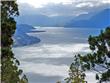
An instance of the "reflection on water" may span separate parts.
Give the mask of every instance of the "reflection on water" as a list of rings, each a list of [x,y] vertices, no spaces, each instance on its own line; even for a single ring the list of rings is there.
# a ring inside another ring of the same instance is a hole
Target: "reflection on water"
[[[88,48],[89,46],[87,43],[87,39],[90,34],[93,35],[98,34],[96,33],[100,31],[97,29],[80,29],[74,28],[76,29],[70,28],[57,28],[53,27],[49,28],[50,27],[46,28],[40,28],[36,30],[41,30],[45,32],[35,32],[28,34],[37,37],[41,39],[41,42],[38,44],[31,45],[22,47],[19,47],[13,48],[13,50],[16,56],[20,61],[21,62],[21,66],[19,67],[23,68],[24,71],[29,79],[29,83],[54,83],[59,80],[63,80],[68,74],[69,65],[72,63],[73,57],[75,54],[79,53],[83,54],[90,51]],[[90,74],[86,73],[92,78],[92,77],[94,74]],[[88,82],[91,83],[95,80],[94,79],[86,78],[89,79],[91,81],[92,79],[92,82]]]

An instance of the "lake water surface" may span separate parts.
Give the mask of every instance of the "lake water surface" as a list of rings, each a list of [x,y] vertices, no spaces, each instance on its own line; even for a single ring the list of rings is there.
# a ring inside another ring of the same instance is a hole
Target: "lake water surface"
[[[79,53],[83,54],[90,51],[88,48],[89,46],[87,43],[87,39],[90,34],[92,35],[96,35],[99,34],[100,30],[101,29],[85,28],[72,28],[54,27],[39,27],[41,28],[37,28],[37,30],[42,31],[44,32],[40,32],[28,33],[28,34],[41,39],[41,42],[35,44],[22,47],[19,47],[13,48],[14,53],[16,57],[20,60],[21,64],[21,66],[20,66],[24,71],[24,72],[27,76],[29,80],[29,83],[55,83],[60,80],[63,82],[64,78],[68,76],[68,73],[69,65],[72,63],[74,55]],[[89,83],[93,83],[95,82],[95,78],[93,78],[94,74],[94,72],[87,72],[87,76],[89,77],[85,79],[87,79]]]

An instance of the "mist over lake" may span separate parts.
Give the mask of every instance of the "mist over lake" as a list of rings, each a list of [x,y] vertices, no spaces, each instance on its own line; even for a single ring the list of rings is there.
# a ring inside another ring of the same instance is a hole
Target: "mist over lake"
[[[29,80],[29,83],[55,83],[60,80],[63,82],[65,77],[69,76],[68,75],[68,71],[69,67],[73,60],[73,56],[76,54],[80,53],[83,54],[91,51],[88,49],[89,45],[88,46],[87,40],[89,35],[95,35],[99,34],[100,30],[101,29],[89,28],[73,28],[55,27],[41,27],[37,28],[36,26],[36,30],[42,32],[36,32],[26,33],[34,37],[38,37],[41,41],[38,43],[30,45],[22,46],[18,47],[14,47],[13,49],[15,56],[19,59],[21,63],[20,68],[22,68],[27,76]],[[89,72],[87,73],[88,77],[89,78],[85,78],[87,79],[89,83],[93,83],[93,80],[95,83],[95,78],[92,76],[94,76],[94,72]]]

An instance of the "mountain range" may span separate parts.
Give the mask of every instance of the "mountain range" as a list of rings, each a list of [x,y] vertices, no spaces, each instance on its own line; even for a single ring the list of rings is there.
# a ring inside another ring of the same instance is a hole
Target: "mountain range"
[[[17,23],[19,24],[23,24],[21,23],[26,24],[28,24],[34,26],[47,26],[45,27],[52,26],[64,26],[64,24],[71,20],[72,20],[73,16],[55,16],[49,17],[44,15],[38,14],[34,15],[25,15],[19,16],[17,19]]]
[[[26,24],[28,24],[34,26],[39,26],[50,27],[48,26],[53,27],[53,26],[56,27],[87,27],[100,28],[105,27],[110,25],[110,9],[108,8],[109,9],[100,10],[102,11],[97,11],[93,13],[89,12],[88,14],[82,14],[78,16],[55,16],[49,17],[45,15],[35,14],[37,15],[24,15],[20,16],[17,20],[16,18],[18,24],[23,24],[21,23]]]
[[[110,9],[104,9],[104,10],[99,12],[87,19],[83,19],[75,20],[76,19],[78,19],[78,17],[72,20],[65,26],[68,27],[91,27],[100,28],[104,28],[108,26],[110,26]],[[84,17],[86,18],[86,16]],[[81,16],[80,15],[80,17],[81,17]]]

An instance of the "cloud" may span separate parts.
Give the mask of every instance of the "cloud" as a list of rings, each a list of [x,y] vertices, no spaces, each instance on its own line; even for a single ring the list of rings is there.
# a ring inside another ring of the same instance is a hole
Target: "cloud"
[[[93,7],[93,4],[89,2],[85,3],[81,3],[75,6],[78,7],[79,7],[79,8],[88,6],[89,7]]]
[[[105,4],[101,3],[96,3],[96,6],[95,4],[94,6],[95,2],[88,2],[86,3],[82,2],[84,3],[79,3],[75,4],[77,3],[67,4],[61,4],[63,3],[57,4],[49,4],[44,6],[44,7],[37,9],[37,12],[41,13],[39,14],[49,15],[47,16],[61,15],[61,16],[64,15],[64,16],[71,15],[76,16],[82,14],[86,12],[86,13],[89,12],[94,11],[94,8],[96,12],[96,10],[100,10],[108,7],[108,4],[107,6],[108,3],[103,3]]]
[[[53,45],[49,44],[46,45],[44,44],[38,47],[28,47],[25,51],[25,48],[23,47],[24,50],[22,51],[18,48],[18,49],[16,48],[12,50],[14,50],[14,53],[18,52],[18,50],[21,51],[21,52],[19,52],[19,55],[25,55],[23,56],[18,56],[18,58],[26,59],[34,57],[32,58],[56,58],[69,57],[73,57],[73,54],[76,54],[80,52],[80,53],[84,53],[91,52],[89,49],[89,45],[88,44],[84,44],[80,43],[81,44],[69,44],[71,45],[67,44],[63,45],[65,44],[60,44],[56,45],[58,44]],[[26,51],[27,54],[25,54]]]
[[[88,14],[88,12],[94,12],[110,7],[109,4],[110,6],[110,0],[74,0],[70,2],[72,3],[66,3],[66,4],[62,1],[64,0],[59,1],[61,2],[58,2],[54,3],[56,2],[49,3],[49,2],[41,7],[37,8],[33,5],[31,3],[31,5],[28,3],[19,3],[19,7],[21,14],[40,14],[50,16],[72,16],[70,15],[75,16],[82,14]]]
[[[74,7],[72,5],[68,4],[64,5],[66,4],[59,3],[61,4],[50,4],[46,5],[43,7],[38,9],[38,12],[42,14],[45,14],[50,16],[53,15],[53,16],[56,15],[72,15],[74,13],[73,9],[74,11]],[[65,12],[66,12],[66,13],[65,14]]]
[[[30,72],[33,73],[40,74],[46,76],[57,76],[66,77],[68,73],[68,68],[70,68],[66,65],[61,65],[63,66],[59,65],[61,66],[48,64],[42,63],[38,63],[24,62],[25,61],[21,62],[22,63],[21,68],[23,68],[26,73]],[[47,65],[48,65],[48,66],[47,67]],[[36,69],[37,69],[37,70],[36,71]],[[49,70],[48,71],[48,69],[49,69]]]
[[[73,62],[73,54],[73,53],[70,56],[69,52],[70,54],[73,50],[73,52],[76,52],[80,53],[78,52],[84,51],[86,50],[87,52],[86,48],[87,50],[88,44],[72,44],[74,45],[70,44],[71,45],[67,44],[68,45],[44,45],[39,47],[35,46],[34,47],[32,46],[27,47],[29,48],[26,47],[14,48],[13,52],[14,50],[16,57],[20,57],[18,59],[22,60],[21,61],[21,63],[20,68],[24,70],[25,72],[23,73],[28,73],[27,76],[29,76],[29,81],[35,83],[33,82],[38,82],[38,79],[34,78],[32,76],[37,75],[37,78],[42,77],[40,76],[44,76],[44,81],[48,80],[49,83],[49,79],[46,77],[54,77],[53,80],[54,80],[56,76],[58,77],[62,77],[63,79],[67,77],[68,77],[68,73],[70,63],[73,63],[71,62],[70,61],[69,65],[65,64],[64,63],[68,63],[68,61],[69,63],[68,58],[71,58]],[[87,76],[86,80],[90,83],[94,82],[95,83],[95,80],[94,75],[96,74],[90,72],[86,72]],[[58,64],[61,60],[61,58],[65,58],[66,60],[65,62],[64,60],[63,64],[60,65],[52,64],[55,60]],[[46,63],[47,62],[50,60],[51,61],[52,59],[52,62]],[[42,82],[42,79],[39,79],[39,82]],[[30,61],[25,61],[29,59],[30,59]],[[58,79],[62,80],[61,78]],[[25,57],[26,60],[24,60]],[[41,60],[38,59],[41,58]],[[31,74],[31,77],[30,75],[28,74]],[[47,83],[47,82],[45,82],[43,83]],[[56,55],[53,55],[54,54]],[[56,60],[57,59],[59,60]]]
[[[19,9],[20,15],[28,15],[26,14],[30,15],[33,14],[37,14],[36,10],[37,10],[34,6],[30,5],[27,3],[18,3],[18,7]]]
[[[31,5],[32,5],[37,8],[42,7],[47,4],[51,3],[58,4],[60,3],[65,4],[71,3],[75,4],[84,3],[88,3],[88,2],[97,4],[98,3],[110,3],[110,0],[18,0],[18,3],[27,3]]]
[[[18,0],[18,3],[27,3],[31,5],[32,5],[37,8],[42,7],[42,6],[50,3],[54,3],[57,4],[62,3],[66,4],[67,3],[71,3],[73,1],[71,0]]]

